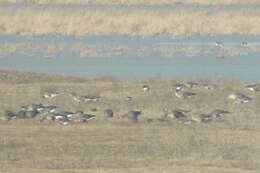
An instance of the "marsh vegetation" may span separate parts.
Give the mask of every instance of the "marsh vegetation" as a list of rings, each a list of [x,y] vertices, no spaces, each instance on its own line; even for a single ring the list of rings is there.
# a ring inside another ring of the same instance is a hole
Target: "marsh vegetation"
[[[157,80],[129,82],[112,79],[88,79],[47,75],[23,72],[7,71],[1,71],[0,76],[1,82],[0,86],[1,90],[0,98],[1,102],[1,110],[7,110],[18,111],[21,106],[36,103],[42,103],[46,105],[55,105],[61,110],[91,112],[95,108],[96,118],[87,124],[78,124],[63,126],[48,121],[40,122],[36,119],[20,119],[0,122],[0,164],[0,172],[26,172],[30,171],[43,172],[154,172],[162,171],[167,172],[175,171],[180,172],[258,172],[260,168],[259,147],[259,103],[260,93],[251,91],[244,87],[244,84],[237,81],[222,81],[196,80],[200,85],[215,86],[209,90],[202,87],[196,87],[190,90],[197,93],[196,97],[189,99],[180,99],[176,97],[169,87],[178,82],[186,82],[173,80],[163,81]],[[178,108],[190,110],[194,114],[208,113],[217,108],[229,110],[231,114],[226,116],[222,121],[206,123],[194,123],[187,125],[174,122],[166,123],[147,123],[146,118],[162,118],[164,108],[171,110]],[[102,99],[97,102],[76,102],[65,94],[51,99],[46,99],[41,96],[46,91],[65,93],[73,92],[79,95],[92,94],[99,95]],[[137,124],[124,124],[119,117],[128,111],[135,109],[143,111]],[[244,93],[253,99],[247,103],[241,104],[227,99],[228,95],[234,91]],[[114,112],[113,118],[108,119],[103,116],[103,111],[111,108]],[[144,92],[142,85],[149,85],[151,90]],[[131,95],[132,100],[125,100]]]

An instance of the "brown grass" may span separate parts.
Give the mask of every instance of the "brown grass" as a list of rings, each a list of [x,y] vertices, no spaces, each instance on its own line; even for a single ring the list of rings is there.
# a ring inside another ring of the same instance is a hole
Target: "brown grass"
[[[10,109],[16,111],[23,105],[35,103],[54,104],[60,107],[60,109],[73,111],[81,109],[89,113],[91,108],[98,107],[97,119],[86,125],[61,126],[46,122],[42,124],[35,120],[15,120],[7,122],[0,122],[0,172],[20,172],[68,173],[103,172],[151,172],[186,172],[199,173],[203,172],[258,173],[260,169],[259,135],[260,125],[260,120],[258,116],[260,93],[253,94],[244,89],[243,84],[237,81],[219,81],[197,80],[201,83],[212,83],[217,85],[216,90],[205,90],[201,88],[193,89],[194,92],[198,93],[198,97],[190,100],[178,100],[168,88],[175,80],[164,81],[156,80],[133,82],[95,79],[83,79],[64,77],[44,75],[26,72],[1,71],[0,73],[1,82],[0,87],[0,111]],[[216,108],[224,108],[234,113],[226,117],[224,122],[215,122],[207,124],[195,124],[188,126],[172,123],[173,124],[150,125],[145,123],[145,118],[161,117],[163,108],[172,109],[176,108],[191,109],[193,113],[207,113]],[[64,93],[75,92],[80,95],[93,94],[102,96],[102,100],[97,103],[75,103],[66,94],[51,100],[46,100],[41,97],[42,91],[51,90]],[[130,109],[136,109],[144,111],[138,124],[128,126],[121,123],[118,117]],[[227,101],[226,96],[232,91],[240,91],[254,98],[250,103],[240,105]],[[108,120],[102,117],[103,109],[112,108],[115,113],[115,118]],[[152,87],[149,92],[144,93],[141,88],[143,84],[148,84]],[[125,101],[125,96],[133,96],[133,102],[129,103]],[[21,81],[28,78],[32,80],[25,82]]]
[[[162,0],[158,1],[156,0],[133,0],[129,1],[125,0],[0,0],[0,2],[17,3],[24,3],[45,4],[68,4],[66,5],[75,4],[92,4],[109,5],[113,4],[114,5],[156,5],[177,4],[193,4],[214,5],[222,5],[241,4],[260,4],[259,0],[252,0],[248,1],[238,0],[210,0],[212,1],[206,0]]]
[[[201,10],[189,9],[155,10],[133,8],[127,9],[115,9],[107,8],[87,10],[75,8],[50,7],[38,8],[28,5],[27,7],[14,9],[10,7],[0,7],[0,34],[6,35],[10,34],[27,35],[40,35],[57,34],[74,36],[91,35],[147,35],[166,34],[172,36],[188,36],[194,34],[259,34],[260,20],[259,13],[246,10],[247,11],[242,10],[233,12],[222,10],[214,10],[210,12]]]

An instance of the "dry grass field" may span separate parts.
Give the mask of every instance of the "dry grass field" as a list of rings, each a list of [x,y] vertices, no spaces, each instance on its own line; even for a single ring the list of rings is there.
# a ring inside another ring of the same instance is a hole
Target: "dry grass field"
[[[259,113],[260,93],[254,93],[245,89],[244,84],[238,81],[210,80],[196,80],[201,84],[208,83],[216,86],[214,90],[207,90],[201,87],[189,89],[197,94],[195,98],[189,99],[179,99],[168,88],[177,81],[173,80],[121,81],[110,78],[88,79],[21,72],[0,70],[0,111],[8,110],[18,111],[21,106],[36,103],[42,103],[46,105],[56,105],[61,110],[66,110],[70,111],[83,110],[90,113],[92,108],[97,108],[96,119],[92,120],[87,124],[79,124],[64,126],[49,122],[40,122],[35,119],[20,119],[8,121],[0,121],[0,172],[7,173],[17,172],[22,173],[32,172],[52,173],[121,172],[151,172],[206,173],[210,172],[219,173],[258,173],[260,169],[260,117]],[[193,123],[189,125],[179,124],[174,122],[163,124],[148,124],[145,119],[150,118],[162,117],[164,108],[171,109],[179,108],[192,110],[192,114],[208,113],[217,108],[228,110],[233,113],[226,116],[222,122],[198,123]],[[82,95],[92,94],[101,96],[100,102],[78,103],[74,101],[65,93],[73,92]],[[118,117],[129,110],[141,110],[142,114],[138,123],[134,124],[124,124]],[[252,97],[251,102],[239,104],[227,100],[227,95],[234,91],[238,91]],[[49,100],[43,98],[42,93],[49,90],[65,94]],[[111,119],[103,118],[103,111],[108,108],[112,109],[116,116]],[[141,87],[145,84],[151,87],[150,92],[144,92]],[[124,99],[129,95],[134,99],[130,102]]]
[[[194,8],[170,9],[150,8],[101,8],[91,8],[87,9],[78,7],[62,6],[55,7],[49,6],[44,7],[31,5],[27,5],[21,8],[16,8],[8,6],[0,6],[0,35],[44,35],[53,34],[74,36],[93,35],[132,35],[147,36],[161,34],[179,37],[188,36],[195,34],[238,34],[247,35],[251,34],[255,35],[260,34],[259,28],[260,26],[260,16],[259,12],[255,10],[245,9],[232,11],[223,9],[222,8],[210,10],[202,10]]]
[[[153,0],[133,0],[129,1],[125,0],[0,0],[0,2],[9,3],[24,3],[45,4],[64,4],[68,5],[75,4],[87,5],[85,4],[92,5],[90,4],[110,5],[157,5],[178,4],[194,4],[213,5],[222,5],[243,4],[259,4],[260,2],[259,0],[252,0],[248,1],[240,0],[193,0],[159,0],[161,1]]]

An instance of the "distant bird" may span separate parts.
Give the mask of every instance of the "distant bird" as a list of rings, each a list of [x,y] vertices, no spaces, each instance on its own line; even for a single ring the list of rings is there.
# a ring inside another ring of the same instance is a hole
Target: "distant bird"
[[[210,84],[203,84],[203,87],[208,90],[212,90],[215,89],[215,86]]]
[[[7,110],[3,113],[3,115],[4,116],[0,117],[1,120],[7,121],[11,120],[16,119],[16,114],[14,112]]]
[[[43,109],[45,111],[52,113],[56,111],[57,110],[57,106],[50,105],[48,106],[44,106]]]
[[[56,120],[61,120],[68,119],[66,115],[64,114],[58,113],[54,113],[53,115],[53,119]]]
[[[219,41],[216,41],[215,44],[216,47],[222,48],[223,47],[223,43]]]
[[[251,100],[253,100],[251,98],[241,93],[233,93],[229,95],[228,98],[228,99],[235,100],[235,102],[240,103],[246,103],[250,101]]]
[[[68,119],[59,119],[58,122],[60,125],[69,125],[71,121]]]
[[[50,98],[51,99],[60,95],[59,93],[55,92],[46,92],[43,94],[43,98]]]
[[[186,83],[186,87],[187,85],[190,89],[191,88],[195,87],[199,85],[199,83],[191,81],[190,81]]]
[[[165,109],[165,113],[164,117],[167,118],[179,119],[180,118],[185,118],[189,117],[187,115],[187,113],[191,112],[189,110],[177,109],[174,110],[169,112],[166,110]]]
[[[181,92],[176,90],[175,92],[175,96],[179,98],[188,99],[189,99],[196,95],[196,93],[190,92]]]
[[[183,90],[186,86],[184,84],[178,83],[177,84],[173,84],[171,87],[171,90],[178,91],[179,91]]]
[[[138,122],[138,117],[140,116],[141,112],[142,111],[130,111],[121,116],[121,119],[126,119],[128,121],[136,123]]]
[[[143,88],[144,93],[145,92],[150,90],[150,86],[148,85],[143,85],[142,90]]]
[[[111,109],[108,109],[104,110],[104,116],[108,118],[112,118],[114,114],[112,110]]]
[[[215,118],[219,118],[225,116],[225,115],[231,113],[229,111],[218,109],[213,110],[210,114],[211,115]]]
[[[102,98],[98,96],[81,96],[71,95],[74,100],[78,102],[96,102],[100,100]]]
[[[244,40],[241,44],[241,46],[247,47],[248,45],[249,47],[249,43],[245,41]]]
[[[200,114],[196,116],[194,115],[191,116],[193,121],[195,121],[201,123],[207,123],[213,121],[213,119],[212,115],[208,114]]]
[[[91,120],[96,118],[96,116],[91,114],[84,114],[80,115],[80,122],[87,122]]]
[[[134,99],[132,97],[128,96],[126,97],[126,101],[132,101]]]
[[[76,113],[71,112],[67,111],[62,111],[57,114],[67,117],[65,118],[69,118],[75,115]]]
[[[260,84],[252,84],[254,85],[249,85],[245,86],[245,88],[251,91],[255,92],[260,91]]]

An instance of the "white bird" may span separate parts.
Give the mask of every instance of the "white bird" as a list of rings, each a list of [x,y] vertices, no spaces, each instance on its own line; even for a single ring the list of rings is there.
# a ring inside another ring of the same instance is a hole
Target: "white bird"
[[[234,100],[238,103],[246,103],[250,101],[251,100],[253,100],[251,98],[241,93],[233,93],[229,95],[228,98],[229,99]]]

